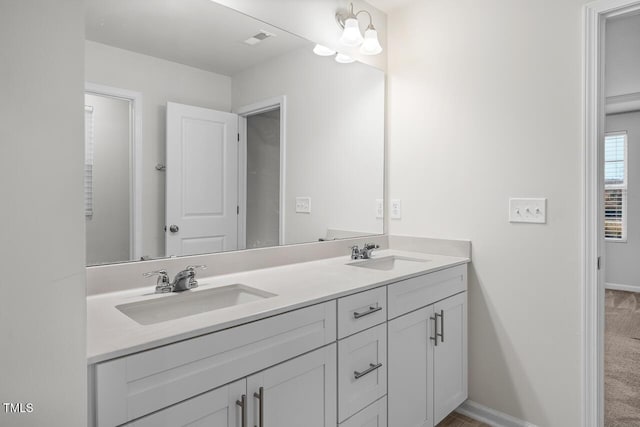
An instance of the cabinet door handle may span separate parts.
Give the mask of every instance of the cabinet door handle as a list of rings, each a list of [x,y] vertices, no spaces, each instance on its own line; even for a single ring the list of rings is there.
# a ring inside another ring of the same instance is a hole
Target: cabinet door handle
[[[372,306],[370,306],[368,310],[369,311],[361,312],[354,312],[353,315],[355,319],[358,319],[365,316],[372,314],[381,310],[383,310],[381,306],[376,307]]]
[[[435,317],[430,317],[430,320],[434,321],[435,324],[434,329],[434,335],[436,336],[430,336],[429,339],[433,341],[434,341],[434,346],[436,346],[437,348],[438,342],[438,315],[436,312]]]
[[[436,332],[436,337],[440,336],[440,341],[441,343],[444,342],[444,311],[440,309],[440,313],[437,313],[435,314],[436,318],[439,316],[441,320],[440,325],[440,333],[437,333],[437,329]]]
[[[264,427],[264,387],[259,387],[259,391],[258,392],[254,392],[254,396],[259,402],[259,426],[254,426],[257,427]]]
[[[237,400],[236,403],[241,409],[241,426],[243,427],[247,427],[247,415],[246,394],[241,395],[241,400]]]
[[[370,363],[368,368],[362,372],[354,371],[354,375],[355,379],[358,379],[382,367],[382,363],[374,364]]]

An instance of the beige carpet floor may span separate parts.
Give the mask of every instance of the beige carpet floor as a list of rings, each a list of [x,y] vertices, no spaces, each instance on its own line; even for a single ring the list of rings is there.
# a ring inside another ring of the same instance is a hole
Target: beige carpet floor
[[[605,298],[605,420],[605,427],[623,427],[640,426],[640,293],[607,290]]]

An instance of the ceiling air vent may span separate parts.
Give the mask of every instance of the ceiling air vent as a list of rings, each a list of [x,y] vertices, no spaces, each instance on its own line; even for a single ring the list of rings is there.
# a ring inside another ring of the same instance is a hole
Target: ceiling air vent
[[[275,34],[267,32],[268,31],[261,30],[260,32],[245,40],[244,43],[250,45],[255,45],[268,38],[275,36]]]

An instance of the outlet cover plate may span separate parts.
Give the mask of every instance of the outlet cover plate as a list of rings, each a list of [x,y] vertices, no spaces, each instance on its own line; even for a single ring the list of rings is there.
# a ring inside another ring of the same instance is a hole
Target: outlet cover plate
[[[400,199],[394,199],[392,200],[391,201],[391,209],[390,215],[391,219],[401,219],[402,215],[402,203]]]
[[[546,223],[546,206],[547,198],[509,198],[509,222],[516,223],[533,223],[542,224]]]
[[[311,198],[309,197],[296,197],[296,213],[311,213]]]
[[[383,219],[384,215],[384,203],[383,199],[376,199],[376,218],[379,219]]]

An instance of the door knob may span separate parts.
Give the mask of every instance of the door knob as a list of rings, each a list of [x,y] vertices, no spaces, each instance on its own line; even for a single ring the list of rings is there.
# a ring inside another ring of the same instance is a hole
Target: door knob
[[[173,224],[171,226],[170,224],[169,230],[170,232],[175,233],[179,231],[179,227],[177,225]]]

